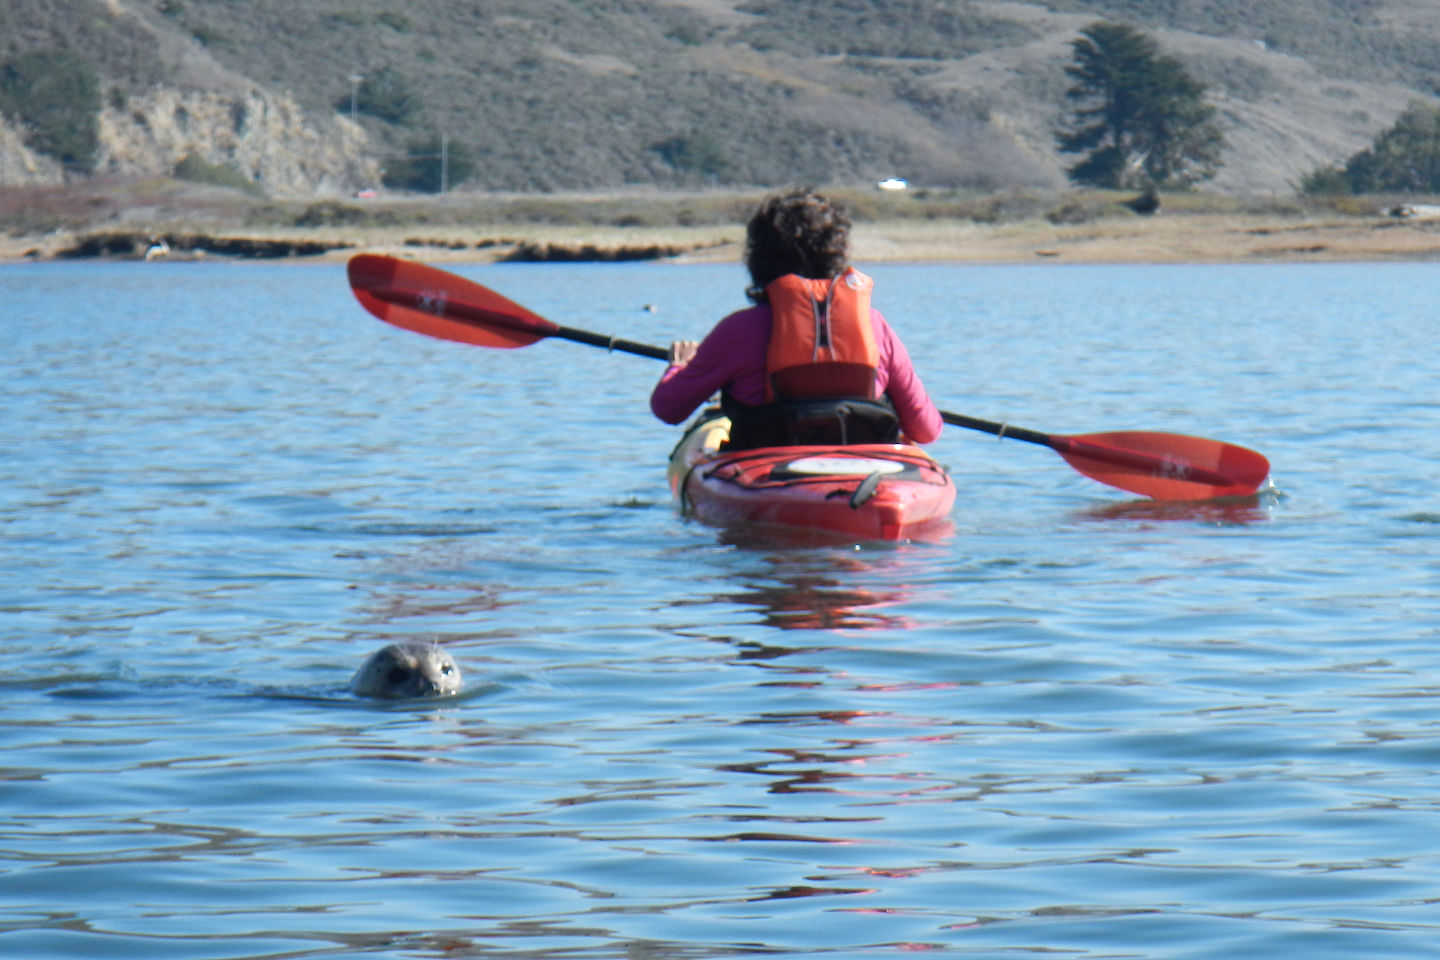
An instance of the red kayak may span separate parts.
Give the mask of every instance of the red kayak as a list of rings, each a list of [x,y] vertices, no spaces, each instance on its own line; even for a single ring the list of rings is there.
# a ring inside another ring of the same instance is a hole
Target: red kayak
[[[776,447],[731,451],[720,449],[729,432],[729,420],[721,417],[701,421],[692,426],[672,455],[669,471],[671,489],[683,512],[716,526],[769,525],[822,531],[867,540],[931,539],[947,530],[956,491],[946,469],[917,446],[906,444],[876,444]]]

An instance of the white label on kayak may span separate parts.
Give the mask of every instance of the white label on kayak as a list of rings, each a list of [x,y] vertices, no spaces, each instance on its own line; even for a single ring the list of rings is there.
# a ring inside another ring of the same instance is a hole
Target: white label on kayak
[[[868,476],[876,473],[888,475],[900,472],[906,468],[904,464],[889,460],[848,457],[815,457],[795,460],[785,464],[786,472],[808,475]]]

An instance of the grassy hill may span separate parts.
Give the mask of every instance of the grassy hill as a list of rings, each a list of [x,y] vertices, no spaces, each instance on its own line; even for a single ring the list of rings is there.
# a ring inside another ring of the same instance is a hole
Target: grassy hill
[[[239,97],[256,89],[292,96],[321,133],[348,118],[352,93],[362,104],[383,97],[389,119],[360,111],[369,153],[382,164],[396,164],[425,140],[443,133],[458,154],[473,157],[473,173],[461,188],[494,191],[598,191],[651,186],[664,189],[793,183],[859,184],[898,175],[918,185],[988,191],[1061,186],[1065,161],[1054,149],[1072,41],[1079,29],[1101,17],[1138,25],[1209,85],[1230,144],[1216,188],[1234,192],[1285,192],[1306,171],[1365,147],[1414,98],[1440,94],[1440,0],[1255,0],[1243,5],[1197,0],[1049,0],[1045,3],[914,0],[412,0],[8,0],[0,10],[0,59],[25,50],[61,47],[81,51],[99,72],[111,104],[162,86]]]

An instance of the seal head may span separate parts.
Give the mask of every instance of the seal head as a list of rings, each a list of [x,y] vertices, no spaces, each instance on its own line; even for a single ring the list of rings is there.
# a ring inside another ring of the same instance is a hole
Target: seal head
[[[462,681],[460,671],[448,653],[436,643],[403,642],[388,645],[370,655],[351,679],[350,690],[358,696],[387,699],[401,699],[450,696],[460,692]]]

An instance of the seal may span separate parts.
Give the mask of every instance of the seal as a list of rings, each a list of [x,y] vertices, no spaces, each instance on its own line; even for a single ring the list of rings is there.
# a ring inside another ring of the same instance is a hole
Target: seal
[[[459,692],[462,682],[460,671],[448,653],[436,643],[402,642],[388,645],[371,654],[351,679],[350,689],[357,696],[386,699],[395,699],[452,696]]]

